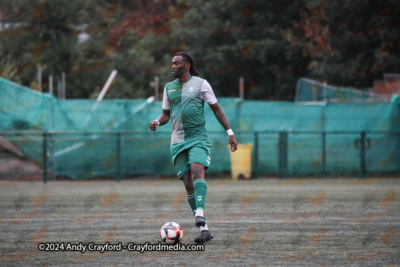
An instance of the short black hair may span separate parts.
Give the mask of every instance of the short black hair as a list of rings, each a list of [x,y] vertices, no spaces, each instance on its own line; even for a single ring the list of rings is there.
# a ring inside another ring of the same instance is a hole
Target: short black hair
[[[177,52],[175,56],[182,56],[183,60],[184,58],[185,63],[190,63],[190,75],[194,76],[198,76],[199,74],[198,70],[196,69],[196,65],[194,60],[192,56],[189,54],[185,52]]]

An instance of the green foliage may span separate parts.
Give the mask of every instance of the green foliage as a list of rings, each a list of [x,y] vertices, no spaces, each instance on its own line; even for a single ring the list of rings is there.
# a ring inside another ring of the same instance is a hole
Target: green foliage
[[[67,75],[67,98],[83,98],[96,97],[112,70],[116,69],[120,72],[107,97],[114,98],[141,98],[153,95],[152,83],[157,75],[160,79],[160,88],[173,79],[170,70],[170,61],[177,51],[189,51],[194,57],[201,76],[209,81],[218,96],[238,97],[240,76],[245,78],[245,99],[293,100],[297,80],[303,76],[339,86],[370,87],[374,79],[382,79],[383,73],[399,72],[399,35],[400,5],[394,1],[357,0],[351,1],[340,0],[336,1],[307,0],[303,1],[276,0],[268,1],[259,0],[188,1],[156,0],[130,1],[105,0],[75,1],[59,0],[49,1],[20,1],[2,0],[0,6],[2,23],[0,46],[1,76],[31,87],[36,87],[38,63],[42,65],[43,73],[44,91],[48,91],[48,75],[54,75],[55,86],[64,70]]]

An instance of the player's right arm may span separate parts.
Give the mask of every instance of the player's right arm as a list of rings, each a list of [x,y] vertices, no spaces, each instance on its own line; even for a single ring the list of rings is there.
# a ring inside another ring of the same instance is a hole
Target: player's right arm
[[[149,128],[150,126],[150,130],[155,131],[157,127],[166,124],[170,119],[170,110],[166,110],[164,108],[162,113],[158,118],[158,119],[151,122],[150,123]],[[158,123],[159,120],[159,125]]]
[[[150,126],[150,130],[155,131],[159,125],[160,126],[166,124],[170,119],[170,102],[168,96],[166,92],[166,87],[164,87],[163,99],[162,106],[163,110],[162,114],[158,117],[158,119],[151,122],[150,123],[149,128]]]

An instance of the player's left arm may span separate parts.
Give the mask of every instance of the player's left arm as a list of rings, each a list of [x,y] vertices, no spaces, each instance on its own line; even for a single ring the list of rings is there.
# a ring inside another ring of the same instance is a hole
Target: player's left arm
[[[209,104],[210,107],[214,113],[215,116],[219,122],[224,128],[226,131],[231,130],[231,127],[225,113],[218,103],[214,103],[216,104]],[[229,143],[231,146],[231,152],[233,152],[237,150],[237,143],[235,138],[233,134],[231,135],[229,135]]]

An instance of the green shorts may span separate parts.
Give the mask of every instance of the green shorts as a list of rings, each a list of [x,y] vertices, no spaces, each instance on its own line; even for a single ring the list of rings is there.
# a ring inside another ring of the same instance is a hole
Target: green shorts
[[[199,163],[205,166],[206,169],[209,168],[211,161],[211,142],[207,139],[203,139],[184,143],[185,141],[181,143],[171,145],[172,163],[174,169],[176,173],[180,180],[182,180],[182,178],[190,169],[190,163]]]

